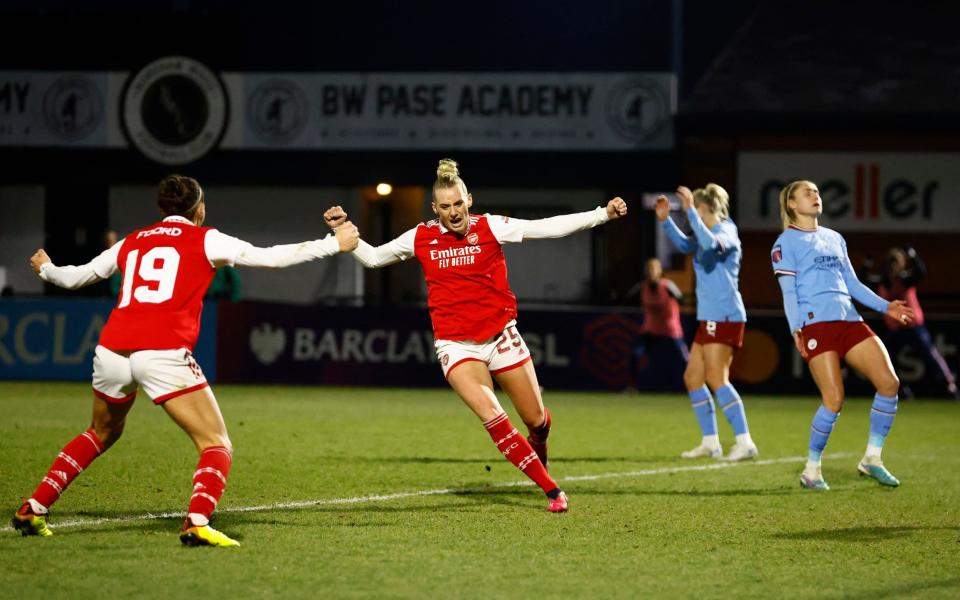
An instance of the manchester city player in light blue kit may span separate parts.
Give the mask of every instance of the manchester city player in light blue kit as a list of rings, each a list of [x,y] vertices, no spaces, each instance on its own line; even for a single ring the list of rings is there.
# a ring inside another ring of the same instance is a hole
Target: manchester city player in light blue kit
[[[681,252],[694,255],[698,326],[684,378],[692,406],[702,431],[701,445],[680,454],[685,458],[709,457],[732,461],[738,461],[756,457],[759,451],[750,434],[742,400],[728,378],[734,350],[742,348],[746,318],[746,313],[738,287],[738,281],[742,251],[736,226],[729,218],[729,196],[721,186],[712,183],[693,192],[685,186],[678,187],[677,193],[694,235],[688,238],[669,217],[669,205],[665,196],[658,197],[655,211],[666,235]],[[727,456],[723,457],[717,429],[712,390],[736,436],[736,440]]]
[[[783,294],[785,312],[797,349],[808,364],[812,375],[822,395],[822,403],[814,417],[810,434],[808,462],[800,477],[801,486],[814,490],[829,490],[821,471],[821,456],[844,402],[844,390],[840,363],[841,359],[865,376],[877,389],[870,416],[870,433],[865,454],[858,466],[858,472],[886,486],[895,487],[901,483],[882,465],[881,450],[897,411],[899,382],[885,348],[873,331],[865,324],[853,305],[853,299],[904,324],[909,323],[913,316],[912,310],[900,299],[889,302],[878,296],[858,280],[850,262],[845,241],[839,233],[817,224],[822,210],[822,201],[816,185],[808,181],[794,181],[781,190],[780,209],[784,230],[773,246],[771,260]]]

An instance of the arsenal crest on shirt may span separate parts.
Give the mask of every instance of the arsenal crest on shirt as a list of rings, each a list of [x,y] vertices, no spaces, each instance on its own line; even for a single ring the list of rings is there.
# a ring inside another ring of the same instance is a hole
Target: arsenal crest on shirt
[[[468,234],[466,238],[467,242],[472,245],[476,245],[479,241],[479,237],[477,233],[475,232],[471,232],[473,233]]]

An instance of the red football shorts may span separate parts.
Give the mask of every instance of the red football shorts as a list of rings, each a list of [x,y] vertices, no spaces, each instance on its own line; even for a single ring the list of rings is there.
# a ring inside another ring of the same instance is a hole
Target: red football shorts
[[[745,322],[730,322],[700,321],[695,335],[694,342],[703,345],[717,343],[724,344],[730,346],[734,349],[740,349],[743,343],[745,328]]]
[[[830,351],[837,352],[841,361],[849,351],[849,350],[864,340],[876,335],[863,321],[828,321],[807,325],[801,329],[801,340],[807,352],[806,362],[820,354]]]

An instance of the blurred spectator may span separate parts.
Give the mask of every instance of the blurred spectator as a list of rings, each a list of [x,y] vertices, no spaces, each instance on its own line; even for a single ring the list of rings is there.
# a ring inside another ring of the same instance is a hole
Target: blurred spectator
[[[637,382],[639,369],[647,367],[649,363],[648,350],[657,345],[666,345],[675,350],[674,356],[682,371],[689,357],[689,350],[683,338],[683,332],[680,321],[680,302],[683,296],[676,284],[662,277],[662,264],[657,258],[650,258],[645,265],[646,279],[633,286],[627,293],[627,298],[638,294],[644,309],[644,318],[640,340],[634,349],[630,363],[631,379],[638,388]]]
[[[235,268],[228,266],[218,268],[205,296],[206,299],[223,300],[237,303],[240,299],[241,285],[240,276]]]
[[[888,346],[895,352],[898,348],[909,346],[921,356],[928,368],[938,375],[946,385],[947,392],[955,399],[960,399],[954,375],[934,344],[930,333],[925,325],[924,315],[918,300],[916,286],[926,274],[926,267],[916,250],[909,244],[903,247],[892,247],[888,253],[885,272],[879,277],[877,289],[879,295],[888,300],[904,300],[913,311],[915,317],[910,324],[906,325],[885,315],[884,319],[888,333],[886,337]],[[904,384],[901,388],[901,397],[907,398],[912,397],[912,391]]]

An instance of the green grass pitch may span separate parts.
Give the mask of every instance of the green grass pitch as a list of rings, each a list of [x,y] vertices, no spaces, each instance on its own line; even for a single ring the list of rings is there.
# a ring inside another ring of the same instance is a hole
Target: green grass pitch
[[[544,396],[554,415],[550,468],[571,496],[570,513],[549,514],[542,494],[498,454],[476,417],[448,390],[218,386],[216,392],[235,446],[233,473],[213,525],[241,541],[240,549],[182,548],[176,535],[189,494],[196,453],[187,437],[156,407],[142,397],[129,416],[124,438],[81,475],[53,509],[51,538],[22,538],[9,527],[0,530],[0,595],[6,598],[138,598],[425,598],[645,597],[960,598],[960,403],[903,401],[884,454],[889,469],[903,481],[900,489],[884,489],[855,473],[868,433],[869,400],[849,399],[825,454],[824,473],[833,490],[821,494],[800,490],[798,481],[816,398],[745,397],[749,423],[761,454],[758,461],[720,468],[712,460],[686,461],[677,456],[699,440],[696,422],[685,396],[551,392]],[[89,423],[90,390],[85,384],[0,383],[0,492],[8,517],[33,489],[61,447]],[[720,415],[721,440],[729,446],[733,434]]]

